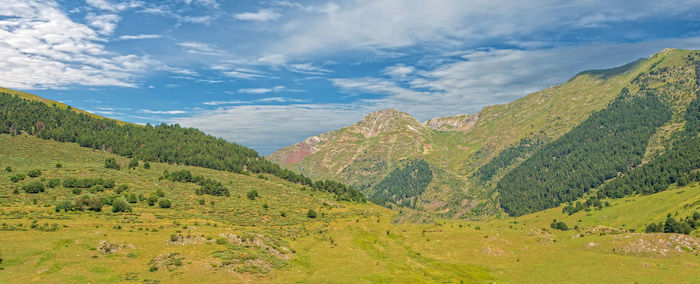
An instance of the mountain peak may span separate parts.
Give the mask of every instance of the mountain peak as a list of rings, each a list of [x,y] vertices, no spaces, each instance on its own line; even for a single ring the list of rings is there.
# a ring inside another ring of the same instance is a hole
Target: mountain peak
[[[364,136],[369,138],[385,132],[402,128],[407,128],[412,131],[416,132],[420,129],[425,127],[421,123],[412,116],[406,113],[393,108],[388,108],[370,113],[363,118],[357,125],[357,126]]]
[[[468,132],[476,123],[479,117],[479,114],[460,114],[447,117],[439,117],[428,120],[424,124],[428,127],[432,129],[444,131],[455,131]]]

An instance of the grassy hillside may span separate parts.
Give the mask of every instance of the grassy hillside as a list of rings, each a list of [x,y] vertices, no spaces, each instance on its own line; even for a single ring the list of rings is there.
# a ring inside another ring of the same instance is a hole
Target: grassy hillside
[[[337,202],[332,194],[308,190],[270,175],[252,176],[200,168],[154,163],[146,170],[142,162],[137,169],[106,169],[104,159],[113,158],[125,168],[129,160],[106,152],[28,136],[0,135],[0,239],[0,282],[22,283],[31,282],[187,282],[356,283],[389,282],[397,283],[566,282],[694,282],[700,272],[698,230],[693,237],[684,235],[630,233],[631,228],[638,232],[649,222],[661,221],[668,213],[683,217],[700,210],[700,185],[694,184],[647,196],[637,196],[613,200],[608,207],[566,215],[560,207],[516,218],[495,219],[488,221],[437,220],[425,224],[395,223],[397,219],[413,213],[409,211],[398,212],[367,203]],[[64,180],[69,177],[114,178],[116,187],[94,194],[105,197],[116,195],[115,189],[124,183],[130,187],[121,195],[135,194],[147,196],[160,189],[172,203],[171,209],[149,206],[145,200],[130,204],[132,212],[113,213],[108,205],[100,212],[55,212],[54,206],[58,201],[77,198],[70,189],[58,186],[37,194],[25,193],[21,187],[35,181]],[[229,197],[195,195],[196,184],[159,179],[165,169],[171,173],[184,169],[221,182],[232,192]],[[9,176],[39,168],[42,175],[13,183]],[[560,220],[579,230],[561,231],[550,228],[551,219]],[[259,196],[254,201],[246,197],[249,190],[257,190]],[[307,218],[308,208],[317,211],[317,218]],[[9,166],[13,172],[3,171]]]

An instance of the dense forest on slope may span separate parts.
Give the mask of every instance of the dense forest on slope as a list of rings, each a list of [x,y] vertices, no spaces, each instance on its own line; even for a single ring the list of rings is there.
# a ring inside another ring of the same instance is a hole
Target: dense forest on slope
[[[513,145],[505,149],[495,157],[478,169],[475,175],[481,182],[485,182],[493,178],[497,174],[499,170],[502,170],[512,165],[517,161],[526,157],[539,149],[551,140],[544,137],[539,137],[531,138],[527,137],[520,140],[520,141],[517,145]]]
[[[697,136],[700,131],[700,101],[696,98],[689,106],[686,113],[686,131],[679,133],[677,138],[672,148],[662,155],[648,163],[636,168],[628,174],[618,178],[605,185],[599,192],[599,197],[609,197],[618,198],[633,194],[647,194],[659,192],[667,189],[670,184],[677,183],[681,186],[698,179],[698,175],[692,172],[700,167],[700,137]]]
[[[400,201],[401,205],[415,207],[416,198],[420,196],[425,190],[432,180],[433,174],[429,164],[423,160],[409,160],[404,166],[396,169],[389,173],[384,179],[374,186],[370,195],[369,199],[378,204],[385,205],[390,202]]]
[[[607,108],[593,114],[586,120],[567,134],[547,145],[503,177],[497,185],[501,198],[501,207],[513,217],[558,206],[559,204],[580,198],[585,192],[600,185],[605,181],[627,171],[641,163],[647,145],[656,128],[662,125],[671,118],[671,113],[652,92],[632,96],[624,88],[619,97]]]
[[[108,151],[126,157],[132,157],[146,161],[175,163],[240,173],[248,172],[259,173],[268,173],[292,182],[313,186],[312,180],[300,174],[292,172],[262,158],[254,150],[206,134],[194,128],[183,128],[178,125],[169,125],[163,124],[156,126],[119,125],[115,120],[98,118],[82,113],[47,105],[41,102],[25,100],[6,93],[0,93],[0,133],[19,134],[23,132],[45,139],[77,143],[81,146]],[[364,197],[354,188],[335,183],[322,183],[320,188],[334,193],[342,200],[364,201]]]

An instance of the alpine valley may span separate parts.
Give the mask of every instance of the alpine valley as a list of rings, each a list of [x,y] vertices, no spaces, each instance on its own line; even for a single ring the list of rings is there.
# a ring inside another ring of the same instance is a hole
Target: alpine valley
[[[110,119],[21,91],[0,88],[0,283],[214,282],[295,283],[486,283],[637,282],[696,283],[700,274],[700,67],[700,50],[666,49],[656,54],[613,69],[581,72],[570,80],[503,105],[489,106],[474,114],[460,114],[420,121],[398,109],[385,109],[368,114],[356,124],[312,137],[263,157],[252,149],[177,124],[143,125]]]

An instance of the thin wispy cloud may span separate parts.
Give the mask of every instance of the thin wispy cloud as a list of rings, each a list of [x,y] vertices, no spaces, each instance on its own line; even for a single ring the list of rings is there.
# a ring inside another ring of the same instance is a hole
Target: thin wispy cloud
[[[252,12],[238,13],[234,15],[235,19],[246,21],[255,21],[264,22],[274,20],[282,16],[280,14],[268,9],[262,9],[256,12]]]

